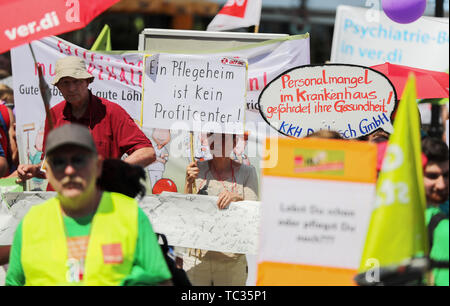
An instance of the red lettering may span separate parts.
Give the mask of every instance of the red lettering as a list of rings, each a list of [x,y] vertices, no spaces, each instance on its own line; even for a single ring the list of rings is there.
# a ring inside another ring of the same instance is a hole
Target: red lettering
[[[57,46],[59,48],[59,52],[62,53],[63,53],[63,51],[61,47],[61,43],[63,43],[59,40],[58,39]]]
[[[120,82],[123,82],[127,84],[128,86],[129,84],[129,83],[126,79],[125,70],[124,68],[121,68],[120,78]]]
[[[98,65],[99,72],[98,77],[99,80],[103,80],[102,76],[101,76],[103,72],[103,67],[100,65]]]
[[[250,91],[257,90],[259,90],[258,78],[256,76],[255,78],[251,78],[249,79],[249,83]],[[253,84],[255,84],[255,88],[254,90]]]
[[[71,48],[72,47],[68,46],[67,47],[66,51],[67,55],[72,55]]]
[[[286,87],[286,82],[287,82],[291,79],[289,75],[286,74],[282,76],[282,84],[284,90]]]
[[[50,76],[55,76],[56,74],[56,73],[54,70],[52,73],[52,64],[50,64],[49,67],[48,72]]]
[[[36,63],[35,66],[35,75],[39,75],[39,70],[41,70],[42,71],[42,75],[45,76],[45,64],[41,63]]]
[[[132,69],[130,69],[131,75],[131,84],[135,86],[135,83],[133,82],[134,76],[134,70]]]
[[[109,67],[106,67],[106,71],[108,71],[108,80],[111,80],[109,79],[114,78],[115,81],[117,78],[115,74],[114,73],[114,68],[113,66],[111,71],[110,72]]]
[[[372,81],[368,81],[368,71],[366,68],[365,73],[365,78],[364,82],[365,84],[369,84],[373,82]]]
[[[95,69],[95,65],[94,65],[91,63],[89,63],[89,65],[87,69],[88,72],[92,74]]]

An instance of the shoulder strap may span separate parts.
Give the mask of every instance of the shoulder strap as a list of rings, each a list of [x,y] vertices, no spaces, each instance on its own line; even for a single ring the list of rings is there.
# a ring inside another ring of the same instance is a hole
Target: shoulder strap
[[[2,105],[0,105],[0,112],[1,116],[4,121],[4,129],[5,127],[7,131],[8,130],[10,126],[10,119],[8,109],[6,106]]]
[[[428,230],[429,246],[429,250],[431,251],[433,244],[434,235],[434,231],[441,221],[448,218],[444,213],[437,213],[431,218],[429,223],[428,226]]]

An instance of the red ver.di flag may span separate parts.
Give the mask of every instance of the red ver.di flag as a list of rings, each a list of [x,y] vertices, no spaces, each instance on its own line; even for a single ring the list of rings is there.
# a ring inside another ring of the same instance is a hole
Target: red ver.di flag
[[[0,21],[0,54],[12,48],[47,36],[56,35],[85,27],[92,19],[120,0],[48,0],[44,1],[40,0],[0,0],[0,10],[2,14]]]
[[[262,0],[228,0],[222,9],[218,13],[208,26],[206,31],[222,31],[245,27],[258,26],[260,21],[261,10],[262,4]]]

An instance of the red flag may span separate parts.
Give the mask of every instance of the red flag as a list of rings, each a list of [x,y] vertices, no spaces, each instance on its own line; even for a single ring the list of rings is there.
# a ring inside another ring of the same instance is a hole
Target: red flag
[[[40,0],[0,0],[0,10],[2,14],[0,21],[0,54],[12,48],[47,36],[55,35],[79,29],[87,25],[90,21],[119,0],[48,0],[44,1]]]
[[[262,5],[262,0],[228,0],[224,6],[215,17],[207,27],[207,31],[221,31],[234,29],[239,28],[259,25]]]

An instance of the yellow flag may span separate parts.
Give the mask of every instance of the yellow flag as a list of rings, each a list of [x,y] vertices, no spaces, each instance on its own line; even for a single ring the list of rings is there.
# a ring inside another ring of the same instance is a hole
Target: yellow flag
[[[394,131],[389,140],[383,165],[377,184],[376,201],[369,227],[359,271],[365,271],[376,265],[385,266],[398,264],[415,256],[422,256],[428,253],[426,226],[424,215],[426,204],[421,157],[421,143],[419,115],[416,100],[416,88],[415,77],[411,73],[405,87],[398,109],[394,124]]]
[[[111,51],[112,49],[111,44],[110,29],[108,25],[104,25],[104,27],[91,48],[91,51]]]

